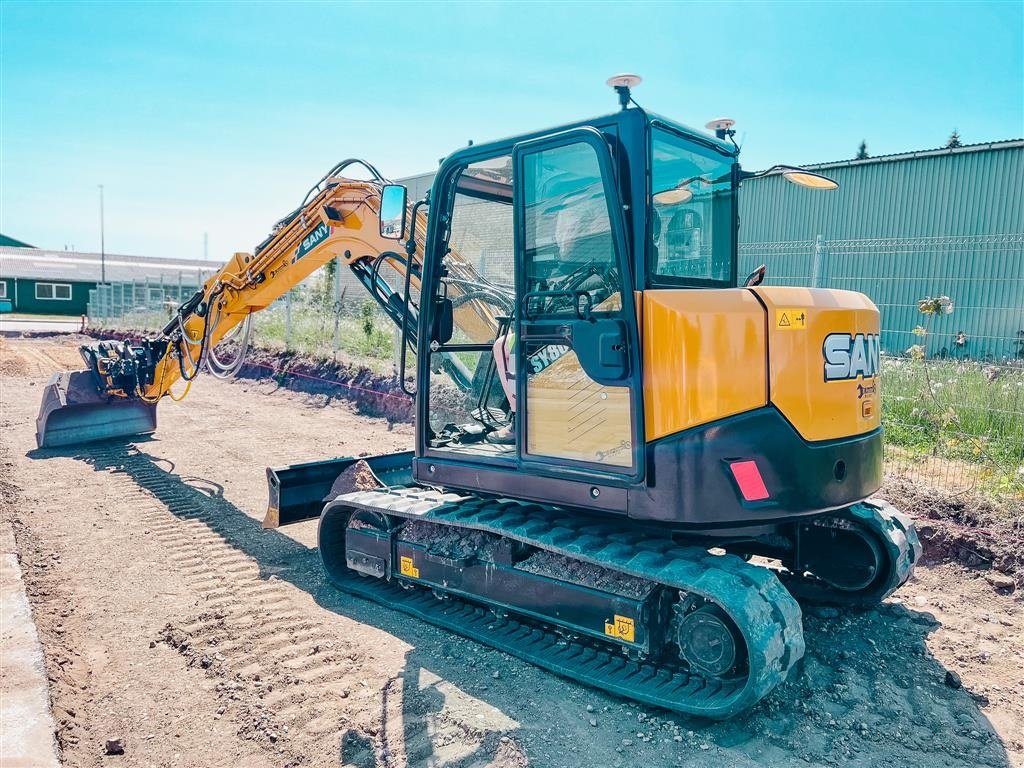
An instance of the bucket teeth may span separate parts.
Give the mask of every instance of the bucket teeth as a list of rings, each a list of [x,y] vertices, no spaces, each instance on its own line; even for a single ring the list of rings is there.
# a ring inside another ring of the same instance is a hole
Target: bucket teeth
[[[36,435],[38,448],[50,448],[151,433],[156,430],[156,405],[133,399],[111,397],[100,394],[95,385],[92,373],[88,371],[55,373],[45,387],[39,414],[36,421],[37,429]]]

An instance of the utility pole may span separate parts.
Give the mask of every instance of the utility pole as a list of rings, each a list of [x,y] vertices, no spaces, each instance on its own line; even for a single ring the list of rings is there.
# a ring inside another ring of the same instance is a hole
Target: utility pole
[[[101,240],[101,284],[105,284],[105,237],[104,214],[104,187],[101,183],[98,187],[100,194],[100,218]]]
[[[208,233],[204,231],[203,236],[203,259],[208,261]]]

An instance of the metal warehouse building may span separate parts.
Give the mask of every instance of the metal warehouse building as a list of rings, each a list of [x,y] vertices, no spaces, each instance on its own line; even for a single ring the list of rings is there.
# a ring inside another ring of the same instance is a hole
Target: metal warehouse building
[[[103,272],[110,287],[104,292],[109,303],[118,303],[124,307],[158,304],[164,300],[189,295],[213,272],[222,266],[216,262],[179,259],[166,259],[108,254],[101,261],[101,254],[63,251],[51,251],[28,247],[0,247],[0,306],[6,310],[25,314],[76,315],[87,314],[91,292],[94,297]]]
[[[921,341],[912,331],[922,320],[916,302],[925,296],[948,295],[955,302],[953,315],[933,318],[928,344],[930,354],[989,359],[1024,356],[1024,140],[1019,139],[819,164],[808,167],[837,179],[841,189],[823,194],[786,183],[779,174],[745,181],[740,197],[740,276],[765,263],[769,269],[767,283],[839,288],[861,291],[871,297],[882,311],[883,349],[896,354]],[[409,187],[410,199],[418,199],[429,189],[434,174],[424,174],[401,180]],[[488,263],[477,264],[483,275],[507,273],[508,246]]]
[[[948,295],[954,303],[954,314],[933,319],[928,342],[930,354],[993,359],[1024,356],[1024,140],[1012,140],[808,166],[838,180],[841,189],[825,194],[809,194],[775,175],[748,181],[741,194],[740,271],[765,263],[773,282],[857,290],[869,295],[882,311],[883,347],[890,353],[900,353],[921,340],[911,332],[922,320],[916,301],[927,296]]]

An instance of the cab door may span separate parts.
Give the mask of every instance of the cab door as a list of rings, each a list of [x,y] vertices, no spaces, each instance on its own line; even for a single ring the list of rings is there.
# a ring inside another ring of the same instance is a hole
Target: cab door
[[[516,327],[517,397],[517,448],[521,464],[563,465],[571,469],[638,477],[642,471],[642,418],[638,412],[640,375],[638,332],[623,220],[623,210],[608,143],[597,129],[581,128],[517,144],[513,153],[517,183],[515,189],[515,245],[517,297]]]

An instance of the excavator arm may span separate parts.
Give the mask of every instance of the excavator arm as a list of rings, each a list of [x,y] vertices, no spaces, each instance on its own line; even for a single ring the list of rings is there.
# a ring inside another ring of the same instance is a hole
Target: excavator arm
[[[171,390],[182,379],[188,385],[204,369],[224,378],[239,369],[248,339],[252,314],[266,308],[318,269],[334,259],[349,267],[390,318],[414,341],[418,317],[415,304],[404,299],[380,272],[385,265],[406,285],[419,291],[420,265],[407,251],[422,253],[427,217],[412,205],[411,248],[395,251],[396,241],[380,234],[381,192],[387,181],[368,163],[348,159],[332,168],[308,193],[300,205],[275,225],[272,232],[252,253],[237,253],[178,309],[164,328],[153,337],[131,342],[101,342],[80,348],[87,370],[55,374],[47,386],[37,421],[37,442],[40,447],[55,447],[121,436],[152,433],[156,428],[156,405],[165,396],[182,399]],[[459,326],[477,342],[493,340],[497,323],[489,304],[466,295],[458,304]],[[454,277],[449,286],[450,295],[467,294],[464,285],[478,285],[481,281],[470,263],[449,252],[447,261]],[[214,351],[220,342],[241,335],[240,351],[233,362],[226,363]],[[455,358],[448,358],[446,367],[456,383],[468,388],[472,374]],[[341,175],[352,164],[363,164],[375,178],[360,182]]]

